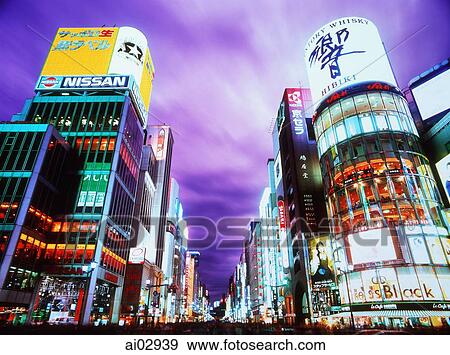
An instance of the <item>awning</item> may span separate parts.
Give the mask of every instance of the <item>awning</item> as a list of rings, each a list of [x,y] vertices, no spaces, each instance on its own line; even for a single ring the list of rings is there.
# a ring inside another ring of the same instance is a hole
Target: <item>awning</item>
[[[401,318],[406,317],[410,318],[433,317],[450,317],[450,311],[424,310],[381,310],[377,311],[357,311],[353,312],[353,317],[380,317]],[[331,315],[331,317],[351,317],[351,312],[347,311]]]

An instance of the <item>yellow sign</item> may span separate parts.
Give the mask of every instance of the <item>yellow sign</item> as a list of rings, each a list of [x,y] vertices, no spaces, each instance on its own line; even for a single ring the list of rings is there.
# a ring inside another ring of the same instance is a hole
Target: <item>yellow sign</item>
[[[109,28],[104,27],[100,28],[59,28],[56,35],[43,68],[41,75],[96,75],[107,74],[119,30],[119,28]]]
[[[128,75],[134,77],[133,93],[137,107],[142,114],[145,127],[147,118],[152,88],[152,83],[154,76],[154,67],[145,35],[137,29],[129,27],[102,27],[100,28],[59,28],[55,37],[41,73],[41,77],[48,77],[43,80],[55,80],[54,76],[85,76],[106,75]]]
[[[154,75],[154,69],[152,59],[150,55],[150,52],[147,47],[145,58],[144,62],[142,75],[141,80],[139,87],[140,87],[140,92],[143,99],[143,102],[148,111],[152,89],[152,83]]]

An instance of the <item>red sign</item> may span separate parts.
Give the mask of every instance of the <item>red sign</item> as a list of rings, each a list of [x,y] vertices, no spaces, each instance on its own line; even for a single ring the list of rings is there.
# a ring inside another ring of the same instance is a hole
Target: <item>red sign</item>
[[[118,276],[108,272],[105,272],[105,280],[113,283],[118,284],[119,278]]]
[[[277,206],[278,205],[279,216],[279,220],[280,230],[283,231],[286,229],[285,209],[284,201],[282,200],[278,200]]]

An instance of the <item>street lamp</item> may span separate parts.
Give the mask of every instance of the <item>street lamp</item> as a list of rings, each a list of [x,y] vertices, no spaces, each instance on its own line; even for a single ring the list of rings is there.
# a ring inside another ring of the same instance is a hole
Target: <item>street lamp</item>
[[[150,291],[152,288],[156,288],[161,287],[170,286],[170,284],[151,284],[151,280],[147,279],[146,282],[146,289],[148,290],[147,301],[146,324],[147,326],[148,315],[149,317],[150,305]],[[156,307],[154,307],[152,319],[152,325],[154,325]]]
[[[278,288],[284,287],[287,286],[287,280],[284,276],[283,281],[285,283],[283,283],[279,285],[269,285],[269,287],[274,288],[275,288],[276,300],[276,302],[274,302],[274,309],[276,316],[277,322],[281,321],[280,320],[279,313],[279,309],[278,302],[279,304]]]

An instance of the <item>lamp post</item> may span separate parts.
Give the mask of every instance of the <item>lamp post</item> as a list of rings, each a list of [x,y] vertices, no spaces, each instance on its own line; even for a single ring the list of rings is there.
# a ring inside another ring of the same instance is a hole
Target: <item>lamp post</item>
[[[285,283],[278,285],[270,285],[271,289],[275,287],[276,299],[274,303],[274,310],[276,314],[277,324],[280,320],[279,313],[279,307],[278,302],[279,304],[278,288],[283,288],[286,286],[287,286],[286,280],[285,278],[283,279]]]
[[[150,306],[150,290],[153,288],[163,287],[170,286],[169,284],[151,284],[151,280],[146,279],[146,289],[148,290],[147,301],[146,324],[147,326],[147,321],[149,316]],[[154,324],[156,307],[155,306],[153,310],[152,321],[152,327]]]

